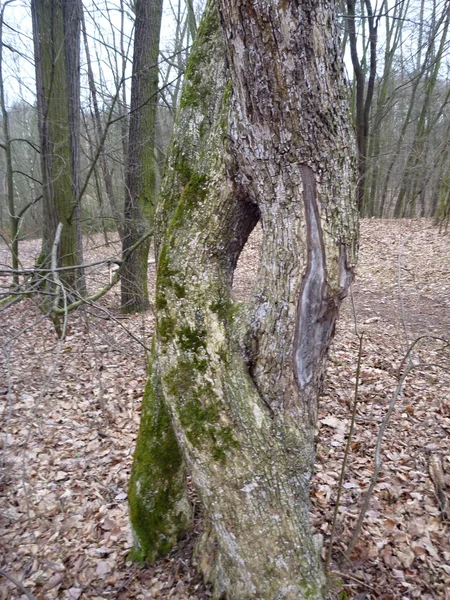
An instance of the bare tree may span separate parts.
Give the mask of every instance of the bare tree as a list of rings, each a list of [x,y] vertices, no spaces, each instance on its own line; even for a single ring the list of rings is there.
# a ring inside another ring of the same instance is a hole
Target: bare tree
[[[201,570],[214,584],[214,596],[242,600],[248,598],[319,598],[323,597],[320,541],[309,528],[309,487],[314,461],[314,438],[318,399],[326,358],[341,300],[346,295],[356,257],[357,213],[354,201],[354,144],[333,4],[316,0],[293,4],[279,1],[244,3],[221,0],[208,3],[187,68],[175,133],[168,158],[168,168],[156,219],[156,247],[159,252],[156,295],[157,317],[149,379],[145,395],[129,493],[136,554],[151,560],[169,550],[191,519],[184,477],[189,471],[204,510],[204,530],[196,552]],[[250,232],[260,218],[263,232],[261,264],[254,293],[248,305],[236,305],[231,299],[231,285],[237,260]]]
[[[48,260],[58,224],[63,226],[59,248],[59,264],[65,268],[82,264],[82,249],[81,226],[79,218],[80,208],[80,82],[79,77],[81,4],[79,0],[32,0],[31,7],[32,13],[36,71],[37,102],[39,122],[44,210],[44,230],[41,261]],[[63,283],[74,290],[84,288],[80,271],[68,269],[62,273]]]
[[[0,5],[0,108],[2,115],[3,137],[3,143],[0,145],[5,152],[6,162],[7,203],[9,215],[10,227],[12,266],[16,272],[17,270],[19,266],[19,243],[18,236],[19,230],[18,226],[19,222],[19,218],[16,214],[14,196],[13,166],[12,161],[12,145],[10,132],[9,117],[8,111],[6,107],[3,70],[3,43],[4,11],[8,4],[11,4],[12,0]],[[16,285],[20,282],[17,273],[13,274],[13,281]]]
[[[155,204],[156,186],[155,135],[155,125],[158,88],[158,64],[159,46],[162,12],[162,0],[136,0],[136,13],[129,135],[123,239],[122,245],[124,255],[141,238],[152,225]],[[150,239],[131,254],[124,269],[121,282],[122,308],[123,312],[132,312],[146,309],[149,305],[147,282],[147,263]]]
[[[120,237],[122,237],[122,221],[117,204],[114,191],[111,170],[108,164],[104,146],[105,134],[98,102],[98,94],[93,72],[84,15],[84,11],[82,11],[82,20],[83,40],[85,53],[89,87],[92,104],[93,117],[95,122],[95,136],[96,146],[100,148],[99,160],[107,196],[112,214]]]

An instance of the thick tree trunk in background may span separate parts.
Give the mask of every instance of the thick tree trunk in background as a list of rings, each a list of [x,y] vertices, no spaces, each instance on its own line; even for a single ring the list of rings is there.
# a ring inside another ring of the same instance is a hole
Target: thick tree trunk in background
[[[158,65],[159,43],[162,13],[162,0],[137,0],[136,7],[135,34],[129,139],[125,200],[125,209],[122,247],[125,254],[152,226],[155,204],[156,185],[155,130],[158,84]],[[122,274],[121,281],[122,308],[123,312],[133,312],[147,309],[149,305],[147,282],[147,264],[150,239],[133,252],[128,259]]]
[[[190,514],[186,498],[185,471],[190,474],[205,512],[204,532],[197,546],[197,561],[205,576],[214,583],[214,597],[276,599],[322,598],[324,580],[321,567],[320,536],[314,536],[309,524],[309,486],[314,464],[314,439],[318,398],[338,309],[350,283],[356,258],[357,212],[354,202],[355,167],[354,146],[334,12],[324,0],[305,1],[298,5],[280,0],[247,2],[218,0],[221,29],[214,3],[208,3],[188,65],[157,218],[156,247],[160,249],[157,280],[157,326],[129,494],[136,553],[151,560],[165,552],[189,524]],[[261,264],[253,296],[247,304],[234,304],[231,298],[232,279],[238,256],[259,218],[263,229]]]
[[[79,0],[31,0],[35,54],[37,97],[41,153],[41,162],[44,206],[43,259],[48,259],[58,223],[62,223],[63,227],[59,249],[59,266],[68,267],[82,263],[82,241],[79,217],[80,209],[79,197],[80,187],[80,49],[80,28],[81,6]],[[84,286],[82,274],[73,269],[61,272],[61,279],[68,288],[82,290]]]

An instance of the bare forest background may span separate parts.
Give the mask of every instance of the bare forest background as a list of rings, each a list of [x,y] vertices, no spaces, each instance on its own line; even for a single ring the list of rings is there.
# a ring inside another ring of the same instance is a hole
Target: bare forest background
[[[388,218],[423,216],[448,219],[450,196],[450,118],[449,9],[446,1],[406,0],[399,2],[350,1],[341,5],[342,44],[345,54],[352,96],[352,109],[358,140],[360,178],[358,196],[362,215]],[[80,217],[83,233],[102,232],[105,240],[123,222],[133,53],[134,3],[123,2],[85,3],[81,52],[81,137],[80,176],[84,187]],[[2,150],[0,157],[0,231],[4,242],[12,244],[11,229],[19,240],[42,236],[43,214],[41,195],[42,177],[39,156],[39,141],[30,4],[16,1],[3,3],[1,17],[1,85]],[[185,64],[202,6],[196,5],[189,25],[189,12],[184,1],[166,3],[161,47],[158,60],[159,84],[154,152],[156,161],[156,186],[160,181],[167,145],[173,125]],[[8,154],[6,147],[11,154],[12,198],[8,196]]]

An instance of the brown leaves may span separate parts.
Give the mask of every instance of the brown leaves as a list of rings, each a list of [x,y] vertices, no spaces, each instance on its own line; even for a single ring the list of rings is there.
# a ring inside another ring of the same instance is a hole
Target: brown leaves
[[[1,550],[3,567],[40,599],[80,600],[165,598],[200,600],[210,597],[191,564],[192,538],[168,559],[142,569],[126,560],[132,541],[128,522],[127,487],[146,373],[146,351],[111,320],[87,318],[80,312],[70,317],[71,328],[49,387],[44,387],[58,354],[58,341],[49,323],[43,320],[31,301],[25,301],[0,314],[0,339],[4,342],[26,329],[9,348],[0,378],[0,402],[3,416],[11,412],[7,433],[0,436],[1,454],[6,460],[0,491],[2,541]],[[395,410],[382,447],[383,467],[352,562],[341,579],[350,598],[417,598],[428,600],[444,597],[450,587],[450,547],[447,524],[443,522],[439,488],[447,499],[450,480],[450,376],[437,365],[449,366],[448,354],[441,353],[439,343],[419,346],[414,359],[423,364],[411,373]],[[375,438],[396,380],[405,345],[397,283],[397,253],[403,238],[402,263],[415,277],[402,270],[401,284],[405,319],[410,339],[422,333],[446,333],[450,319],[450,254],[447,240],[426,221],[362,221],[362,248],[354,294],[359,324],[365,331],[357,420],[339,513],[334,560],[339,561],[352,533],[361,500],[372,476]],[[358,348],[350,302],[346,303],[330,358],[325,391],[320,407],[316,472],[311,491],[313,522],[327,543],[343,454],[349,429]],[[258,266],[258,233],[246,245],[234,292],[242,299],[250,288]],[[119,321],[138,338],[149,342],[153,326],[152,312]],[[18,599],[21,595],[13,585],[0,578],[0,600]],[[117,291],[103,299],[102,307],[119,317]],[[31,263],[38,242],[22,242]],[[439,457],[443,477],[435,477],[432,466],[431,457]],[[112,251],[98,248],[85,258],[89,261]],[[100,284],[108,272],[94,274]],[[154,267],[150,270],[150,285],[154,282]]]
[[[188,598],[205,596],[189,565],[189,548],[177,559],[149,569],[140,569],[126,560],[132,543],[128,519],[127,488],[139,418],[138,412],[146,379],[147,352],[124,331],[129,329],[135,337],[149,343],[153,326],[153,313],[120,319],[121,328],[113,320],[97,319],[80,311],[70,316],[70,332],[64,343],[57,340],[50,322],[44,320],[32,302],[25,301],[0,314],[0,338],[3,344],[24,330],[8,347],[3,346],[5,361],[0,375],[2,415],[10,414],[6,435],[0,436],[6,461],[0,488],[0,525],[3,535],[1,550],[3,567],[38,598],[72,600],[148,598],[148,589],[158,583],[160,597]],[[0,578],[0,600],[19,598],[21,594],[12,583]],[[104,308],[120,318],[114,293],[102,300]],[[178,575],[167,588],[168,578],[176,571]],[[98,258],[99,248],[86,261]],[[100,278],[108,274],[97,273]]]
[[[366,583],[376,588],[374,597],[443,598],[450,585],[448,563],[450,548],[446,523],[441,518],[437,489],[430,478],[429,456],[440,456],[445,493],[448,500],[447,480],[450,474],[450,449],[446,408],[450,397],[450,372],[437,366],[450,367],[449,350],[441,351],[442,344],[423,341],[413,358],[420,366],[413,370],[398,401],[382,446],[383,467],[371,501],[361,536],[353,554],[349,573],[356,574],[358,567],[363,569]],[[375,439],[396,381],[405,345],[397,282],[397,256],[400,240],[405,239],[402,260],[414,273],[414,278],[401,279],[404,313],[409,339],[428,333],[449,335],[450,310],[449,296],[442,297],[441,288],[450,285],[450,257],[448,242],[424,222],[362,222],[362,249],[354,295],[358,322],[365,331],[359,402],[356,425],[338,518],[338,531],[335,544],[335,561],[339,560],[351,536],[362,498],[372,476]],[[337,491],[337,485],[348,429],[341,428],[343,439],[340,444],[337,435],[340,425],[349,421],[353,395],[357,356],[357,339],[355,335],[351,307],[349,302],[344,308],[328,369],[326,391],[320,407],[318,458],[312,493],[314,523],[324,534],[330,531],[324,524],[330,521]],[[367,592],[367,587],[347,582],[346,589],[350,595]],[[422,286],[428,287],[427,298],[422,295]]]

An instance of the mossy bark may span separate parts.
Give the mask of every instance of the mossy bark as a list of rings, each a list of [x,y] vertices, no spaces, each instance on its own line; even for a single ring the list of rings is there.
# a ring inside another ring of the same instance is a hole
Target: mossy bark
[[[161,392],[183,460],[174,499],[181,496],[183,468],[190,474],[204,508],[205,528],[197,548],[197,561],[206,578],[214,582],[214,597],[234,599],[321,598],[324,580],[320,561],[320,541],[309,526],[309,485],[314,463],[314,434],[320,385],[339,307],[348,287],[356,258],[357,214],[354,199],[355,164],[353,135],[350,126],[342,64],[339,58],[335,17],[325,2],[303,2],[300,8],[285,2],[220,2],[209,2],[189,61],[161,199],[156,216],[158,260],[156,300],[157,312],[155,351]],[[232,274],[247,237],[260,218],[263,231],[262,260],[254,293],[248,304],[237,308],[231,297]],[[167,488],[163,473],[148,477],[146,495],[133,494],[131,507]],[[148,472],[137,453],[131,486],[136,491]],[[152,508],[140,515],[139,529],[152,536]],[[169,500],[165,527],[177,528]]]
[[[136,5],[135,34],[128,153],[123,233],[122,246],[124,254],[142,237],[152,228],[155,205],[156,183],[155,138],[155,125],[158,90],[158,68],[159,46],[163,0],[137,0]],[[147,276],[147,266],[150,238],[147,238],[127,259],[121,278],[121,289],[122,311],[128,313],[145,310],[149,307]]]
[[[154,343],[150,364],[150,374],[145,391],[137,446],[134,457],[133,472],[128,492],[135,544],[132,556],[138,560],[153,559],[169,551],[182,532],[189,527],[192,514],[186,491],[186,475],[183,465],[183,460],[172,428],[170,416],[165,405],[162,393],[160,371]],[[158,486],[154,485],[155,481],[159,482]]]

